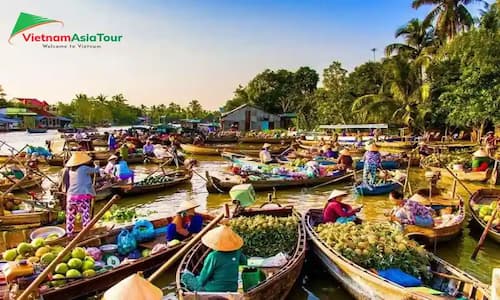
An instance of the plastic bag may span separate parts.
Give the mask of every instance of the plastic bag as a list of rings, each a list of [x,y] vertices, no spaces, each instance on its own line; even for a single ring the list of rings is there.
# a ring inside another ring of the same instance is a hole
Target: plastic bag
[[[135,239],[133,234],[132,234],[127,230],[122,230],[118,236],[117,239],[118,252],[123,255],[127,255],[129,253],[133,251],[137,248],[137,244],[136,239]]]
[[[139,242],[149,241],[155,238],[155,230],[153,225],[149,220],[143,219],[141,219],[136,221],[133,228],[132,233],[136,241]]]

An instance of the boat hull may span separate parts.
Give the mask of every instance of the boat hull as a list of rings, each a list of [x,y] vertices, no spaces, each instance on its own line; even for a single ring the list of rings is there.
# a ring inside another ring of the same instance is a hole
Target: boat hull
[[[335,176],[320,177],[296,180],[257,180],[244,182],[230,181],[223,181],[215,177],[208,175],[207,189],[209,193],[217,193],[229,191],[233,186],[244,183],[251,183],[256,191],[264,191],[276,189],[282,189],[303,187],[314,186],[332,181],[339,182],[351,179],[353,177],[353,173],[341,173],[341,175]]]
[[[480,189],[471,196],[469,200],[469,205],[467,205],[468,212],[472,216],[471,220],[472,224],[479,228],[482,233],[486,227],[486,222],[483,221],[472,208],[472,204],[488,204],[494,201],[498,201],[500,198],[500,190],[496,189]],[[497,243],[500,243],[500,232],[491,228],[488,231],[488,237]]]
[[[27,132],[30,133],[45,133],[49,130],[46,128],[27,128]]]
[[[240,148],[232,146],[198,146],[190,144],[182,144],[181,147],[183,151],[191,154],[198,155],[219,156],[222,152],[226,151],[248,155],[254,156],[258,156],[261,150],[257,148],[253,149],[245,148]],[[286,147],[279,147],[277,148],[271,148],[271,154],[280,154],[288,148]]]
[[[209,300],[213,299],[242,300],[253,300],[276,299],[282,300],[287,299],[287,296],[300,275],[305,260],[306,250],[306,237],[304,227],[301,219],[298,228],[299,234],[297,244],[295,249],[286,265],[280,268],[264,268],[264,273],[268,269],[274,274],[262,283],[246,292],[240,293],[220,293],[190,292],[182,289],[180,281],[180,273],[186,269],[193,271],[197,264],[193,259],[195,257],[200,260],[204,258],[204,254],[208,253],[209,249],[200,242],[188,252],[180,264],[177,272],[177,276],[176,280],[179,293],[179,299],[188,300]],[[266,214],[278,216],[284,216],[279,212],[283,209],[277,209],[275,210],[269,210]],[[251,215],[260,214],[265,214],[256,210],[252,211]]]
[[[387,194],[396,189],[401,185],[398,183],[388,183],[386,184],[378,185],[369,187],[364,185],[360,185],[356,186],[356,192],[361,195],[380,195]]]

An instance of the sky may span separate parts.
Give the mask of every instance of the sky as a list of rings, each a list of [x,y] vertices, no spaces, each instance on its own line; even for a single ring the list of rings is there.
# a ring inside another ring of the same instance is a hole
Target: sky
[[[183,105],[196,98],[207,109],[216,110],[231,98],[237,85],[244,85],[258,73],[266,69],[284,69],[295,70],[302,66],[309,66],[320,73],[334,60],[339,60],[347,70],[374,58],[371,48],[376,48],[376,60],[382,58],[384,46],[395,41],[394,31],[412,18],[423,18],[431,7],[426,7],[416,10],[411,8],[411,0],[282,0],[151,0],[147,1],[117,0],[0,0],[0,81],[9,99],[13,97],[37,98],[51,103],[71,101],[75,94],[82,93],[95,96],[101,93],[108,96],[123,93],[130,103],[136,105],[166,104],[173,102]],[[124,36],[119,43],[99,43],[102,47],[98,49],[79,48],[53,49],[43,48],[41,42],[27,43],[21,34],[14,37],[10,45],[8,40],[20,11],[65,22],[48,24],[31,29],[24,33],[62,35],[103,33]],[[470,9],[477,15],[477,6]]]

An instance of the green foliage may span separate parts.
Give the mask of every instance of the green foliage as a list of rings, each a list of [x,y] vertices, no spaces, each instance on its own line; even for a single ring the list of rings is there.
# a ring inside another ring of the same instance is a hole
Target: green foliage
[[[6,97],[7,95],[4,90],[1,84],[0,86],[0,107],[5,107],[7,106],[7,102]]]

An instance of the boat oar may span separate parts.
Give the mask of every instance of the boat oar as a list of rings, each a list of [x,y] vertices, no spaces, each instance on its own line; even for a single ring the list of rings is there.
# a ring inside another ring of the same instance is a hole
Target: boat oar
[[[492,215],[490,220],[488,222],[482,234],[478,243],[471,256],[471,259],[475,260],[480,249],[481,248],[491,227],[493,222],[495,219],[499,209],[500,201],[498,201],[495,210]]]
[[[168,260],[157,270],[148,278],[148,282],[152,282],[160,276],[164,272],[169,268],[180,258],[198,242],[205,234],[221,220],[227,215],[227,208],[225,212],[220,214],[216,217],[208,224],[185,245],[173,256]]]
[[[94,217],[87,226],[84,227],[70,242],[57,256],[36,278],[22,293],[16,300],[24,300],[28,299],[30,295],[44,280],[48,275],[48,274],[52,272],[56,266],[66,255],[70,253],[73,249],[85,235],[89,232],[92,227],[104,214],[119,198],[119,196],[115,195],[106,204]]]
[[[466,190],[470,197],[473,194],[461,180],[457,177],[455,173],[454,173],[443,163],[442,162],[437,156],[436,158],[441,165],[453,176],[462,187]]]

